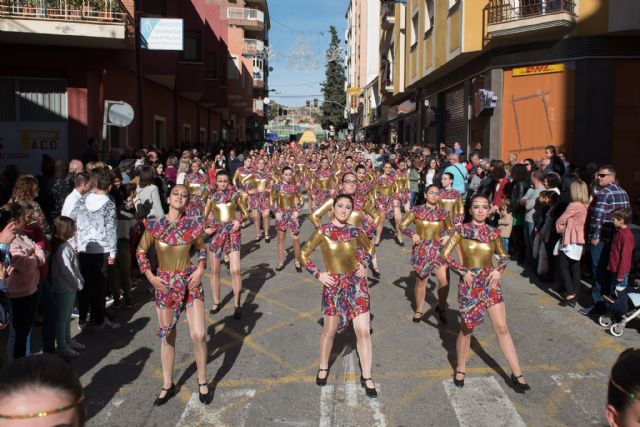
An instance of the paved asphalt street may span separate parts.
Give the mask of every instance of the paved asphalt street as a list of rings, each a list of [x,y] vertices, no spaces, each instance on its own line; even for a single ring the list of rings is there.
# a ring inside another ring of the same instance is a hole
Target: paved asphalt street
[[[451,384],[457,327],[456,278],[449,297],[448,326],[438,326],[430,310],[423,323],[412,323],[411,301],[413,278],[409,268],[410,244],[401,249],[388,235],[377,251],[383,278],[370,280],[372,298],[374,377],[380,398],[368,399],[358,381],[360,373],[352,330],[337,338],[327,387],[315,385],[321,313],[321,285],[306,273],[296,273],[290,253],[285,271],[275,274],[276,241],[253,243],[253,226],[243,229],[242,275],[244,287],[242,320],[234,320],[229,274],[223,270],[223,309],[212,319],[208,317],[209,377],[216,388],[214,401],[208,408],[198,403],[197,380],[185,315],[179,323],[175,377],[180,389],[178,396],[159,409],[151,405],[161,387],[160,348],[154,304],[141,285],[134,292],[142,304],[131,310],[113,310],[124,328],[113,332],[82,332],[77,338],[89,347],[73,364],[86,388],[91,425],[166,426],[228,425],[233,426],[339,426],[435,426],[602,425],[608,373],[619,352],[638,343],[638,325],[633,323],[619,339],[609,335],[596,322],[568,308],[559,307],[553,292],[522,275],[521,269],[512,263],[504,276],[503,285],[507,305],[508,321],[531,392],[519,395],[505,382],[511,372],[498,348],[489,320],[475,332],[464,389],[457,389]],[[303,222],[303,240],[311,233],[311,224]],[[211,302],[209,284],[205,285],[207,307]],[[433,305],[433,294],[429,291],[427,301]],[[321,261],[318,250],[314,259]]]

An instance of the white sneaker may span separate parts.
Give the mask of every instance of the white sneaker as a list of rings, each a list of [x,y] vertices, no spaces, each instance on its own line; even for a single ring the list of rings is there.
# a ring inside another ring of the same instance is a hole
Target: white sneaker
[[[120,328],[121,325],[118,323],[109,321],[108,319],[105,319],[103,323],[94,327],[94,330],[99,331],[109,331],[114,330]]]
[[[81,351],[85,349],[86,347],[86,346],[72,339],[72,340],[69,341],[68,346],[70,348],[75,351]]]
[[[62,357],[67,359],[71,358],[75,358],[79,356],[79,353],[75,351],[71,348],[67,346],[59,350],[59,353]]]
[[[105,308],[110,306],[113,305],[114,301],[114,298],[110,297],[105,297]]]

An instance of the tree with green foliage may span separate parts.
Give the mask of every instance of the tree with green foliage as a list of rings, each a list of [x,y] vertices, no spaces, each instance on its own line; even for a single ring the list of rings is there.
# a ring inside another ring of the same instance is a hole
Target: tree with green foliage
[[[325,75],[325,81],[321,85],[324,99],[321,107],[322,115],[321,124],[324,129],[328,129],[332,124],[335,128],[336,132],[347,128],[347,121],[344,115],[346,104],[345,82],[346,80],[345,71],[343,63],[343,56],[336,28],[332,25],[330,28],[331,39],[329,47],[327,51],[327,59]]]

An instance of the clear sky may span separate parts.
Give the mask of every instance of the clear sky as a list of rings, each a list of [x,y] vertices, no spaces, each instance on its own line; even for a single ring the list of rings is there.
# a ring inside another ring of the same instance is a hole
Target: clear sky
[[[279,103],[290,106],[303,106],[306,99],[322,98],[320,84],[324,78],[326,55],[330,39],[328,30],[330,25],[336,26],[342,47],[344,46],[345,16],[348,4],[348,0],[267,0],[271,19],[269,65],[273,70],[269,77],[269,89],[277,90],[268,96]]]

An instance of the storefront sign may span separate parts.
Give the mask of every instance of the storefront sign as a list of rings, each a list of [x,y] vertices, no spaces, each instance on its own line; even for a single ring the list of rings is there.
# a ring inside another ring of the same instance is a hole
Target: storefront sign
[[[183,19],[150,18],[140,18],[141,49],[158,50],[168,50],[183,51]]]
[[[492,91],[481,89],[475,94],[474,101],[474,105],[475,117],[479,117],[483,111],[491,109],[495,109],[497,105],[497,98]]]
[[[9,122],[0,122],[0,170],[11,164],[17,164],[22,173],[39,173],[43,154],[47,154],[55,159],[68,159],[68,140],[67,121],[61,122],[38,123],[34,122],[23,123]]]
[[[563,72],[565,68],[565,64],[548,64],[544,65],[536,65],[524,67],[516,68],[512,69],[512,76],[515,77],[531,75],[543,74]]]
[[[357,87],[350,87],[347,89],[347,93],[350,95],[359,95],[361,92],[362,91],[361,88]]]

